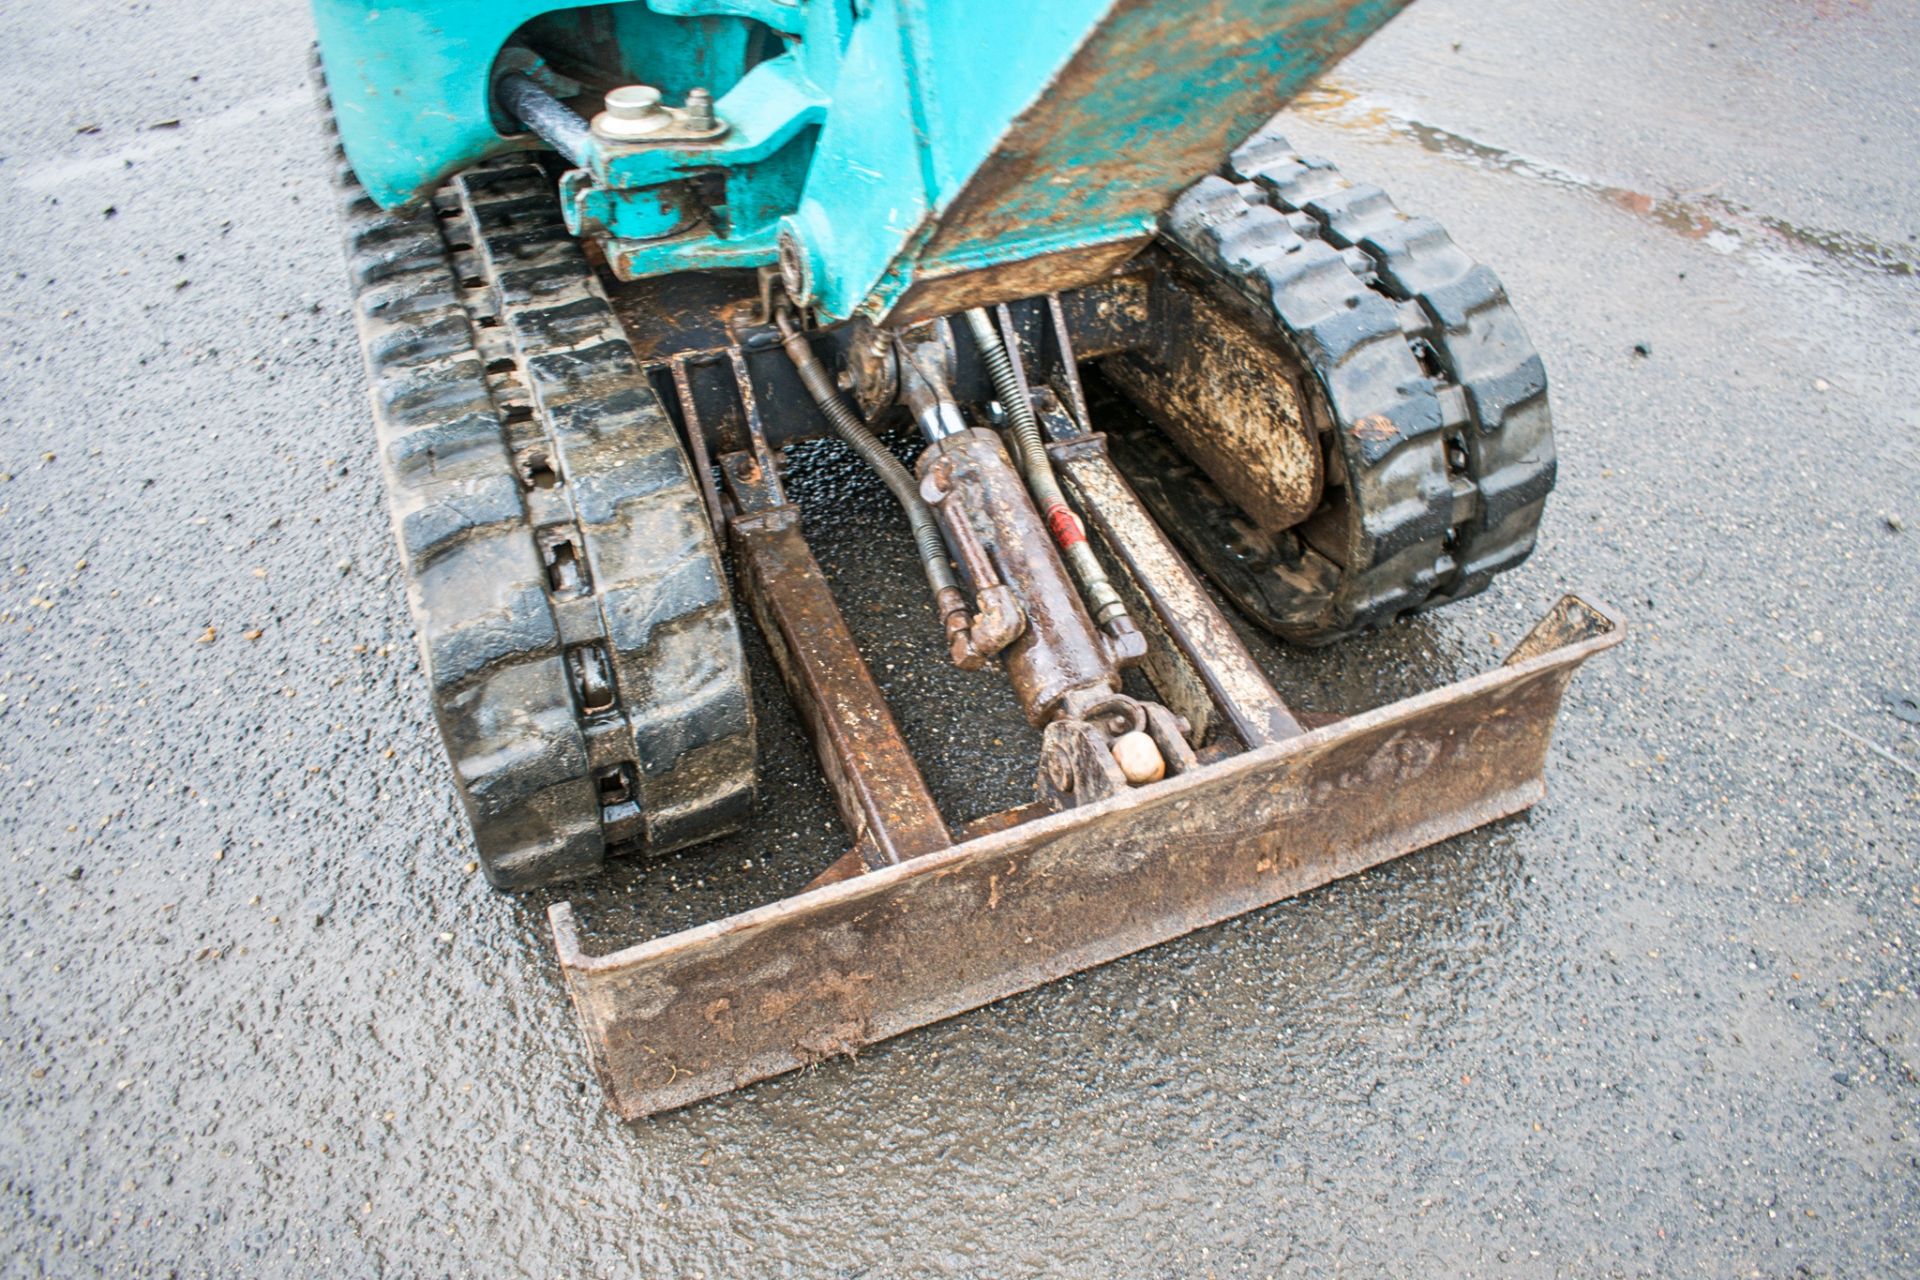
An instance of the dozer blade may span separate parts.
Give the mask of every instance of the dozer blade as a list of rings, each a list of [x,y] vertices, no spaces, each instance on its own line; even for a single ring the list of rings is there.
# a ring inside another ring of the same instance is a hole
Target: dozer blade
[[[595,1068],[616,1111],[627,1120],[673,1108],[879,1041],[1281,900],[1528,808],[1544,795],[1543,766],[1562,695],[1575,668],[1622,638],[1621,621],[1605,607],[1571,594],[1561,599],[1498,669],[1091,804],[1033,820],[602,957],[585,955],[569,903],[550,909],[558,952]]]

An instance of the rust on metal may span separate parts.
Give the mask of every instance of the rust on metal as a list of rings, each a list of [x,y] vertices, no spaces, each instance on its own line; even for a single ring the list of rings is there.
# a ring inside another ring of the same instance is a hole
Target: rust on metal
[[[803,892],[856,877],[878,868],[869,864],[869,858],[866,851],[872,849],[871,845],[863,842],[863,847],[852,850],[838,858],[806,885]]]
[[[1198,758],[1186,739],[1183,724],[1166,707],[1122,694],[1080,701],[1073,716],[1062,716],[1045,727],[1035,789],[1050,811],[1099,803],[1133,787],[1161,780],[1169,774],[1182,774],[1199,766]]]
[[[1261,746],[1301,734],[1301,727],[1187,564],[1162,534],[1109,460],[1102,435],[1049,446],[1068,489],[1110,554],[1121,562],[1133,587],[1151,604],[1151,612],[1239,737],[1248,746]]]
[[[987,574],[998,584],[1015,584],[1026,623],[999,655],[1029,723],[1044,727],[1063,698],[1079,690],[1117,690],[1120,683],[1118,664],[1107,638],[1096,628],[1049,532],[1034,509],[1025,484],[996,432],[974,427],[929,443],[918,464],[925,492],[954,545],[959,549],[976,584]]]
[[[713,467],[707,446],[705,429],[699,419],[689,381],[684,356],[671,361],[671,376],[683,419],[684,435],[692,454],[692,460],[710,522],[717,536],[725,532],[725,521],[713,475]]]
[[[1147,230],[1180,186],[1217,167],[1218,159],[1301,89],[1308,75],[1337,61],[1387,16],[1352,0],[1291,4],[1279,15],[1270,6],[1211,0],[1174,5],[1150,0],[1118,0],[946,208],[921,258],[923,271],[934,272],[988,248],[1024,243],[1040,247],[1061,228],[1134,224]],[[1064,272],[1029,292],[1087,283]],[[1233,67],[1246,69],[1227,93],[1223,78]],[[1017,296],[1003,293],[956,305],[981,305]],[[1208,88],[1197,103],[1188,85]],[[1113,139],[1133,139],[1133,145],[1111,146]]]
[[[1134,264],[1125,272],[1094,285],[1047,295],[1046,318],[1056,334],[1068,334],[1079,359],[1090,360],[1143,346],[1153,340],[1152,285],[1157,273]],[[1063,363],[1062,373],[1078,381],[1071,363]]]
[[[1123,268],[1150,240],[1150,233],[1129,234],[1118,240],[1037,255],[995,265],[940,272],[939,268],[920,274],[879,323],[889,327],[902,327],[981,306],[990,306],[1050,292],[1090,286]]]
[[[1298,367],[1248,322],[1195,288],[1186,287],[1169,272],[1162,272],[1159,292],[1165,333],[1172,339],[1163,349],[1143,348],[1106,360],[1101,367],[1261,529],[1290,529],[1310,517],[1320,504],[1324,482],[1322,450],[1312,410],[1299,381]]]
[[[1568,596],[1522,644],[1519,660],[1484,674],[1118,794],[1106,802],[1042,817],[757,909],[604,956],[585,954],[569,903],[550,911],[559,957],[598,1074],[616,1111],[627,1119],[658,1112],[863,1046],[1317,887],[1533,805],[1544,792],[1542,772],[1560,701],[1575,668],[1622,637],[1622,623],[1598,604]]]
[[[616,282],[606,289],[637,359],[644,364],[661,363],[675,355],[699,355],[715,352],[734,342],[731,330],[749,316],[755,303],[755,283],[751,277],[737,272],[681,272],[634,282]]]
[[[783,506],[736,517],[732,523],[734,548],[745,591],[800,716],[807,727],[845,823],[856,840],[871,840],[880,861],[889,864],[950,846],[952,839],[875,680],[857,649],[824,576],[801,534],[798,508]]]
[[[796,709],[807,728],[845,824],[865,867],[884,866],[952,845],[952,838],[870,669],[861,656],[826,579],[803,536],[800,509],[786,501],[775,458],[762,431],[760,413],[743,354],[736,347],[728,351],[751,447],[722,457],[721,470],[737,511],[729,525],[741,585]]]
[[[748,445],[757,464],[772,477],[770,483],[778,490],[776,463],[764,430],[764,424],[753,387],[753,383],[742,349],[736,345],[727,347],[726,353],[729,367],[733,376],[735,393],[742,410],[747,431]]]

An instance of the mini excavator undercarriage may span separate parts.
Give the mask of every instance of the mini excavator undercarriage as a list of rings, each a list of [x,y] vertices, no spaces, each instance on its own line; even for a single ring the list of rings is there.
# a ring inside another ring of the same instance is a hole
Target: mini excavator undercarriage
[[[755,708],[733,602],[738,589],[763,633],[846,823],[851,850],[795,897],[603,956],[584,953],[567,903],[551,911],[561,962],[596,1069],[617,1111],[639,1117],[872,1042],[1309,889],[1531,805],[1569,676],[1622,632],[1604,606],[1567,595],[1497,670],[1343,720],[1295,714],[1235,632],[1227,607],[1292,643],[1317,646],[1480,591],[1528,555],[1556,469],[1544,371],[1497,282],[1438,227],[1287,143],[1265,120],[1404,0],[971,0],[655,0],[556,6],[552,0],[314,0],[350,261],[389,496],[435,711],[487,876],[502,889],[530,889],[597,872],[612,852],[666,853],[751,824],[756,775]],[[923,572],[931,657],[1010,685],[1031,728],[1032,802],[958,825],[939,810],[841,613],[784,486],[787,445],[822,435],[840,439],[891,491]],[[915,458],[888,447],[911,424]]]

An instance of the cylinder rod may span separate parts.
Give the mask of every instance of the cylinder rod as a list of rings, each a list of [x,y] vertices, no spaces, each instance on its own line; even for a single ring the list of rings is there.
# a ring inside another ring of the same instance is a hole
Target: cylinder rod
[[[495,94],[502,108],[574,164],[585,167],[590,153],[591,129],[588,122],[530,77],[520,72],[508,72],[495,82]]]

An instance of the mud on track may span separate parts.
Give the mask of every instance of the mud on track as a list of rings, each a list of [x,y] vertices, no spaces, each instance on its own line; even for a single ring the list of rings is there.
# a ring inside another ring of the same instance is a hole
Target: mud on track
[[[14,6],[0,20],[12,56],[0,77],[6,326],[0,339],[0,879],[0,1270],[21,1274],[1259,1275],[1297,1272],[1642,1275],[1906,1274],[1916,1269],[1916,726],[1894,713],[1920,691],[1920,427],[1913,279],[1883,264],[1914,259],[1920,14],[1911,3],[1532,7],[1419,0],[1286,132],[1437,218],[1505,280],[1553,377],[1561,475],[1536,557],[1484,597],[1333,652],[1285,658],[1279,683],[1302,706],[1359,707],[1483,667],[1566,585],[1586,586],[1633,618],[1630,643],[1575,682],[1542,807],[1395,865],[891,1044],[628,1131],[611,1122],[587,1076],[534,899],[502,901],[470,871],[397,584],[304,60],[310,32],[300,5]],[[943,807],[960,817],[1018,800],[1027,785],[1012,697],[931,667],[909,550],[877,488],[819,448],[801,485],[812,540]],[[756,647],[769,781],[757,837],[616,876],[576,901],[597,938],[636,937],[792,891],[840,848],[831,806]],[[1725,229],[1650,215],[1604,190],[1704,211]]]

